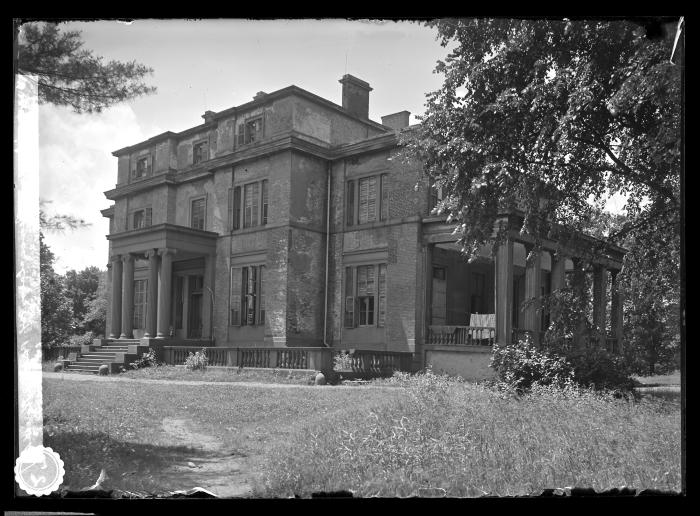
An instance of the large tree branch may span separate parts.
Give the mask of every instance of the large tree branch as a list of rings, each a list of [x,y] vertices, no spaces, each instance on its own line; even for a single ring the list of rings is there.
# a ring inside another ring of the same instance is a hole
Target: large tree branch
[[[657,184],[649,180],[644,179],[642,175],[636,172],[623,162],[603,143],[580,137],[570,136],[571,140],[582,142],[597,148],[603,150],[606,154],[617,167],[609,169],[611,172],[616,173],[625,177],[631,181],[642,184],[666,198],[676,205],[678,204],[674,192],[670,189]]]

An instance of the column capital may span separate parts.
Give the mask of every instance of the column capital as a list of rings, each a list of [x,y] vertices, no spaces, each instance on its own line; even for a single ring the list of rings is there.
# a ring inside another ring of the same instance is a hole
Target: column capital
[[[114,254],[109,256],[109,262],[110,264],[114,262],[120,261],[122,257],[122,255],[118,254]]]
[[[149,249],[144,252],[146,259],[149,259],[159,254],[157,249]]]
[[[177,250],[172,248],[161,248],[157,250],[157,253],[162,256],[169,255],[173,255],[177,254]]]
[[[121,260],[123,263],[132,262],[133,262],[134,258],[134,257],[132,254],[128,253],[121,255]]]

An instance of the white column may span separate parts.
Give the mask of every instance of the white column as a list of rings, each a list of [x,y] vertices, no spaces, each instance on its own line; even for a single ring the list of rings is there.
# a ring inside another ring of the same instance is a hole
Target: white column
[[[118,254],[111,257],[112,269],[111,318],[111,322],[109,338],[114,339],[119,339],[121,332],[121,321],[122,299],[122,277],[123,271],[121,258]]]
[[[130,254],[126,254],[122,256],[123,268],[122,293],[122,332],[119,339],[129,339],[133,338],[133,307],[134,285],[134,257]]]
[[[158,270],[158,262],[159,258],[156,249],[151,249],[145,253],[149,263],[149,274],[147,300],[147,315],[146,330],[144,334],[144,338],[154,338],[156,334],[157,316]]]
[[[160,278],[160,291],[158,295],[158,316],[157,333],[156,337],[161,339],[169,337],[170,325],[172,278],[172,260],[176,250],[164,248],[158,251],[161,257]]]

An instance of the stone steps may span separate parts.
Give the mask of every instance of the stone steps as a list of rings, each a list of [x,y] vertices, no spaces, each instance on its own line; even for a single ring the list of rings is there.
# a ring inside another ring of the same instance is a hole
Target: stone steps
[[[121,366],[125,366],[136,359],[144,349],[147,351],[148,347],[142,346],[139,339],[110,339],[103,345],[86,345],[82,347],[82,351],[75,361],[66,364],[65,371],[98,374],[100,365],[109,365],[111,373],[115,371]],[[139,351],[130,353],[130,347],[132,351]],[[137,349],[133,350],[136,345]]]

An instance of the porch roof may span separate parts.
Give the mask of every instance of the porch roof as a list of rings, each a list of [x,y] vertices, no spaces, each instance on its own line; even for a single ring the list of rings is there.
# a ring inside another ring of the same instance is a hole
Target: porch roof
[[[177,250],[179,255],[185,258],[206,255],[214,255],[216,251],[216,241],[219,235],[215,232],[205,231],[177,225],[165,223],[144,228],[135,229],[107,235],[106,238],[112,242],[112,254],[142,253],[150,249],[160,249],[167,248]]]

